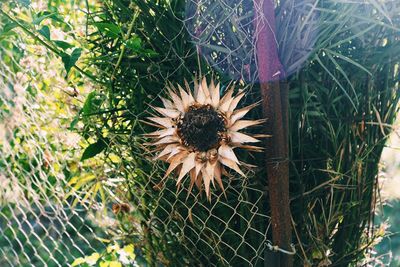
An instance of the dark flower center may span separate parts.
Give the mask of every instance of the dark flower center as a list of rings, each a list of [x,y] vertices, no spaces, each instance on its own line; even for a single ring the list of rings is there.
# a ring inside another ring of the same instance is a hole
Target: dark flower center
[[[225,132],[226,130],[224,121],[223,117],[219,114],[210,106],[206,104],[206,106],[197,107],[193,106],[189,108],[189,111],[185,115],[178,125],[179,133],[184,142],[186,146],[192,147],[198,151],[207,151],[212,148],[217,147],[219,143],[221,138],[220,133]]]

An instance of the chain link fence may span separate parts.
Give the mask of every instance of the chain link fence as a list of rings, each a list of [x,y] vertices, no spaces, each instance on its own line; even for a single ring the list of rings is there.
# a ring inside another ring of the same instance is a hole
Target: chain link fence
[[[168,97],[165,86],[168,82],[184,84],[184,77],[193,89],[194,76],[213,76],[221,83],[222,94],[231,80],[238,82],[237,89],[246,87],[247,93],[240,105],[246,106],[259,100],[258,74],[256,62],[254,29],[257,15],[253,1],[242,0],[234,1],[190,1],[157,2],[150,1],[108,1],[103,10],[91,10],[91,23],[98,23],[93,34],[97,39],[91,52],[92,64],[98,67],[101,79],[114,81],[98,92],[100,103],[97,109],[104,110],[109,118],[96,125],[101,117],[86,120],[92,132],[100,132],[107,127],[107,136],[97,135],[98,140],[104,140],[110,145],[108,151],[122,156],[122,162],[114,167],[128,182],[128,198],[121,197],[122,201],[133,205],[140,215],[144,240],[151,255],[149,261],[161,262],[169,266],[194,265],[231,266],[261,266],[268,263],[264,256],[272,247],[266,176],[262,169],[252,168],[243,163],[248,178],[238,177],[229,171],[224,179],[225,194],[214,188],[210,202],[196,189],[188,195],[189,179],[183,182],[181,189],[177,190],[173,176],[161,183],[166,166],[153,160],[154,154],[142,145],[147,142],[141,134],[153,131],[142,123],[151,111],[150,105],[157,106],[161,100],[157,96]],[[291,55],[295,58],[286,58],[288,62],[300,66],[305,60],[307,52],[303,48],[310,43],[293,43]],[[250,154],[239,152],[243,161],[263,167],[263,153]],[[286,9],[296,12],[298,21],[310,10],[306,8],[300,11],[289,5]],[[118,26],[112,31],[123,33],[116,42],[108,32],[111,24]],[[259,108],[249,115],[252,119],[261,117]],[[304,35],[313,28],[304,22],[302,29]],[[258,20],[265,24],[260,27],[268,27],[265,18]],[[309,21],[316,19],[311,15]],[[103,27],[109,25],[108,30]]]
[[[60,168],[65,168],[67,159],[57,157],[59,152],[50,148],[58,145],[52,140],[47,139],[45,129],[48,118],[38,109],[36,99],[31,99],[18,90],[19,80],[2,68],[3,79],[0,81],[2,90],[1,99],[2,104],[0,129],[1,139],[0,170],[0,266],[67,266],[74,258],[86,255],[104,247],[97,237],[104,236],[104,232],[88,219],[88,206],[72,207],[71,202],[65,199],[65,189],[68,181]]]
[[[100,238],[106,236],[104,229],[100,228],[91,215],[96,208],[92,205],[83,204],[73,205],[71,199],[65,198],[69,189],[68,184],[73,164],[79,169],[79,143],[81,139],[79,135],[69,132],[67,128],[75,104],[65,92],[69,93],[69,88],[61,72],[60,63],[41,46],[33,44],[24,32],[19,30],[11,31],[12,24],[0,15],[0,57],[2,61],[0,68],[0,266],[69,266],[75,259],[105,248]],[[20,9],[22,17],[24,11]],[[102,208],[97,204],[97,209]],[[5,8],[5,3],[1,8]]]

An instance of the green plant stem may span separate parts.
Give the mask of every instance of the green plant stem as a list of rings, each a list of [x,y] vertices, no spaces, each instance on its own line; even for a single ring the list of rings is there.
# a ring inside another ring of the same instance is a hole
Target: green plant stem
[[[115,75],[117,70],[121,63],[125,52],[126,46],[124,42],[121,47],[121,51],[117,62],[114,68],[111,78],[112,82],[115,78]],[[139,11],[135,11],[135,13],[131,22],[129,26],[127,34],[124,36],[123,37],[123,38],[125,42],[129,39],[133,29],[133,27],[138,16]]]

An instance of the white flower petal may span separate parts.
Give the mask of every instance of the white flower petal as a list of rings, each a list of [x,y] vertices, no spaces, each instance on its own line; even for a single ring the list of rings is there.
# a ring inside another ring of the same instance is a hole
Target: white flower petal
[[[214,108],[218,108],[220,100],[220,83],[219,83],[215,86],[214,87],[214,83],[212,80],[210,87],[210,91],[212,103],[212,105]]]
[[[165,144],[178,143],[180,140],[178,136],[167,136],[163,138],[154,143],[154,145],[160,145]]]
[[[159,138],[159,135],[164,133],[169,130],[167,129],[161,129],[163,130],[159,130],[146,134],[144,134],[144,136],[152,138]],[[159,127],[158,124],[157,127]]]
[[[234,161],[221,157],[220,156],[218,160],[222,163],[220,164],[222,164],[234,170],[240,174],[244,177],[246,177],[246,175],[241,171],[239,167]]]
[[[182,151],[182,152],[171,159],[171,163],[168,168],[163,178],[164,179],[166,177],[175,169],[181,164],[186,155],[188,155],[188,152],[186,151]]]
[[[245,134],[238,132],[229,132],[229,135],[231,139],[231,142],[236,143],[252,143],[259,142],[261,141],[257,139]]]
[[[215,179],[217,183],[221,189],[224,193],[225,195],[225,192],[222,180],[221,173],[221,168],[222,168],[221,164],[217,161],[215,165],[214,172]]]
[[[164,132],[161,131],[161,132],[159,136],[159,138],[162,138],[168,136],[177,134],[177,129],[175,128],[169,128],[165,130],[163,130]]]
[[[152,138],[163,138],[163,137],[176,134],[176,128],[169,128],[160,130],[147,134],[144,135],[144,136]]]
[[[153,117],[148,117],[149,120],[154,122],[160,126],[160,128],[172,128],[174,126],[170,118]]]
[[[233,150],[230,146],[224,144],[220,146],[218,150],[218,154],[223,157],[231,160],[239,164],[239,162]]]
[[[183,151],[185,151],[185,150],[182,146],[174,144],[176,147],[171,151],[169,156],[166,161],[168,162],[172,161],[174,156]]]
[[[221,100],[220,99],[220,104],[219,104],[220,106],[224,105],[227,101],[231,102],[232,101],[232,97],[234,90],[234,86],[233,84],[223,96]]]
[[[218,109],[222,112],[225,113],[229,111],[229,107],[233,99],[231,98],[227,99],[222,105],[221,103]]]
[[[214,171],[217,161],[215,161],[212,163],[209,161],[208,160],[206,167],[206,171],[209,176],[210,178],[211,176],[211,181],[215,189],[214,176]]]
[[[204,175],[200,174],[197,176],[197,178],[195,182],[196,186],[200,191],[201,192],[202,190],[202,186],[201,188],[202,184],[203,176]]]
[[[238,120],[242,118],[252,109],[260,103],[261,102],[257,102],[257,103],[252,104],[243,108],[237,110],[233,112],[232,117],[231,115],[230,120],[231,124],[233,124]]]
[[[167,155],[175,148],[176,148],[176,145],[174,144],[170,144],[168,145],[159,153],[155,159],[159,159]]]
[[[194,98],[191,92],[191,90],[189,84],[185,78],[184,80],[186,91],[186,92],[189,96],[189,101],[192,105],[193,102],[195,102]]]
[[[206,104],[206,95],[204,93],[203,86],[201,85],[199,85],[198,91],[197,93],[196,100],[199,104],[204,105]]]
[[[183,107],[185,111],[186,112],[191,104],[192,104],[190,98],[189,94],[186,92],[185,91],[179,84],[178,86],[180,95],[182,100],[183,106]]]
[[[202,80],[202,87],[206,100],[205,99],[205,104],[211,104],[212,102],[210,92],[208,87],[206,78],[204,77]]]
[[[161,114],[167,117],[172,118],[176,118],[180,116],[181,112],[177,111],[179,110],[172,109],[168,109],[164,108],[154,107],[153,109],[160,113]]]
[[[203,170],[204,163],[200,162],[196,160],[195,163],[195,168],[194,168],[190,171],[190,175],[191,179],[188,191],[188,195],[189,195],[192,189],[194,184],[196,184],[196,188],[197,186],[200,191],[201,187],[201,183],[202,179],[201,173],[200,175],[202,168]]]
[[[265,122],[267,120],[262,119],[260,120],[239,120],[234,123],[231,127],[229,127],[227,128],[231,131],[238,131],[243,129],[249,127],[261,124]]]
[[[228,110],[229,112],[233,112],[237,106],[238,104],[245,94],[244,90],[243,92],[242,92],[235,96],[231,102]]]
[[[168,93],[173,102],[176,109],[183,113],[184,111],[184,107],[182,101],[182,100],[174,91],[167,87]]]
[[[195,152],[191,152],[184,160],[182,166],[182,168],[177,181],[177,185],[179,185],[184,176],[190,171],[194,168],[195,168],[195,158],[196,154]]]
[[[174,107],[173,103],[169,100],[162,97],[159,98],[162,100],[162,101],[165,108],[170,109],[174,109]]]
[[[193,186],[196,181],[197,177],[195,173],[195,169],[193,169],[189,172],[190,176],[190,182],[188,190],[188,196],[187,196],[188,198],[192,190]]]
[[[265,148],[256,146],[249,145],[245,145],[238,143],[231,143],[230,145],[234,147],[235,147],[248,150],[250,151],[259,152],[263,152]]]
[[[198,176],[200,172],[203,168],[204,167],[204,163],[202,162],[196,161],[195,172],[196,170],[196,176]]]
[[[204,185],[207,198],[208,199],[210,200],[211,199],[210,190],[210,183],[212,179],[212,178],[209,174],[206,169],[202,169],[202,173]]]

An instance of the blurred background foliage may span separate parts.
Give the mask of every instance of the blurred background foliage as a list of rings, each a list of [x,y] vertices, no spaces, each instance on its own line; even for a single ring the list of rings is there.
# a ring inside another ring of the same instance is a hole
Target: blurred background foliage
[[[2,152],[0,159],[0,232],[0,255],[14,255],[0,260],[12,266],[16,258],[24,266],[32,253],[38,265],[52,258],[65,257],[65,261],[79,265],[119,266],[126,255],[112,241],[117,240],[124,246],[134,244],[135,260],[141,264],[181,266],[211,262],[219,266],[263,265],[265,244],[270,239],[268,201],[265,192],[268,188],[261,168],[250,170],[246,180],[231,175],[226,182],[227,199],[218,191],[213,192],[214,203],[210,204],[194,191],[187,200],[185,186],[177,192],[173,179],[159,184],[166,166],[152,161],[152,153],[142,145],[147,141],[142,134],[152,129],[142,123],[149,111],[149,105],[160,105],[159,95],[165,96],[164,87],[167,81],[182,84],[185,78],[192,84],[195,75],[213,75],[225,85],[232,79],[248,86],[250,92],[244,102],[249,104],[259,99],[253,40],[253,10],[251,1],[116,0],[92,1],[38,1],[21,0],[1,4],[0,25],[2,90],[0,94],[0,145]],[[277,1],[277,41],[280,47],[280,57],[287,71],[290,91],[291,189],[296,254],[294,266],[343,266],[359,264],[373,266],[393,260],[387,252],[399,252],[395,215],[397,202],[378,202],[382,207],[374,206],[380,198],[378,183],[379,161],[398,109],[400,6],[396,1],[337,1]],[[73,228],[62,239],[26,236],[18,222],[29,209],[60,205],[77,212],[67,225],[81,225],[79,229]],[[262,155],[243,155],[247,161],[262,167]],[[33,247],[51,247],[50,252],[34,252]],[[71,248],[68,240],[76,240],[79,249]],[[16,240],[30,244],[25,249]],[[259,118],[259,110],[250,115]],[[393,154],[385,160],[392,163]],[[376,253],[373,248],[381,240]]]
[[[398,118],[395,124],[394,131],[391,135],[383,152],[381,160],[382,168],[380,175],[381,179],[380,204],[377,212],[376,223],[378,225],[382,225],[382,230],[386,231],[382,235],[381,242],[376,247],[376,252],[378,257],[382,258],[382,262],[391,262],[391,266],[396,266],[400,265],[400,226],[399,222],[400,196],[399,186],[400,178],[400,139],[399,132],[400,122]]]
[[[86,7],[81,3],[58,1],[11,1],[7,3],[1,3],[0,26],[0,55],[2,63],[0,67],[0,154],[0,266],[54,266],[67,265],[77,258],[90,253],[105,250],[108,236],[118,236],[117,221],[111,217],[111,206],[115,198],[107,193],[118,186],[118,181],[103,180],[107,169],[100,159],[81,161],[82,154],[90,142],[91,138],[84,139],[79,133],[83,125],[73,118],[79,114],[87,95],[96,86],[88,80],[83,80],[81,76],[89,74],[79,68],[72,68],[78,60],[85,61],[80,55],[85,48],[85,14],[80,10]],[[102,197],[97,198],[98,191]]]

